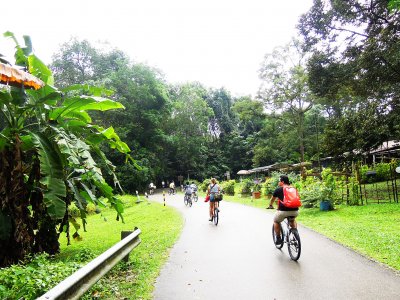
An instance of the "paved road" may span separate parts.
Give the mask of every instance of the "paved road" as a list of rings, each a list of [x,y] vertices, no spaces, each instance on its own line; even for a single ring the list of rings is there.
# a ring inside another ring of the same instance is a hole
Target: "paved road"
[[[262,210],[233,203],[221,202],[220,224],[216,226],[208,222],[208,204],[201,199],[190,208],[183,205],[183,195],[167,196],[166,204],[177,208],[185,217],[185,224],[181,237],[172,249],[168,260],[155,284],[154,300],[223,299],[337,299],[400,299],[400,276],[394,272],[314,232],[303,227],[299,227],[302,243],[302,253],[299,262],[291,261],[285,246],[281,251],[276,249],[271,238],[272,211]],[[153,200],[162,201],[162,194],[152,195]]]

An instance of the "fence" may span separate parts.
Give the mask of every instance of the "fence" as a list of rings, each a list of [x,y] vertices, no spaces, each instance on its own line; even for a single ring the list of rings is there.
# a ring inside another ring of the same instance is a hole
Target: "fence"
[[[126,259],[131,251],[141,243],[139,236],[141,232],[140,229],[135,228],[135,231],[124,237],[124,233],[122,233],[122,240],[83,267],[60,283],[48,292],[37,299],[38,300],[51,300],[78,299],[93,285],[110,270],[121,260],[125,258]]]

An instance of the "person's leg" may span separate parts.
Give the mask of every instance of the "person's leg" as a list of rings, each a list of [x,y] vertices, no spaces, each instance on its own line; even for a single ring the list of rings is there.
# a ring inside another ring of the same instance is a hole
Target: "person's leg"
[[[289,216],[290,216],[289,220],[289,224],[291,228],[297,228],[297,225],[296,218],[298,215],[298,211],[291,211],[287,213],[288,215]]]
[[[209,210],[210,221],[212,220],[214,208],[214,202],[210,201]]]
[[[278,210],[277,210],[274,216],[274,229],[277,237],[281,237],[281,228],[280,224],[284,219],[284,213],[282,211]]]
[[[291,228],[297,228],[297,223],[295,218],[291,218],[289,222]]]
[[[280,223],[274,222],[274,227],[275,233],[277,237],[280,237],[281,234],[280,229]]]

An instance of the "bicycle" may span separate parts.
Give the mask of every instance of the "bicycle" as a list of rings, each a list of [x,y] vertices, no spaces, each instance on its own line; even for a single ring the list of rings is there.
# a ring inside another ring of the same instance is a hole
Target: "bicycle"
[[[185,194],[184,199],[184,204],[187,206],[191,207],[192,205],[192,200],[191,195],[187,194]]]
[[[219,221],[219,202],[221,201],[215,201],[214,204],[214,211],[212,219],[213,219],[213,224],[214,222],[215,226],[217,226]]]
[[[153,195],[154,194],[154,190],[155,189],[151,188],[149,190],[149,195]]]
[[[196,192],[193,192],[192,195],[193,201],[196,202],[198,201],[198,196]]]
[[[170,195],[175,195],[175,190],[171,188],[169,188],[168,193]]]
[[[300,258],[301,250],[301,245],[300,236],[298,232],[297,228],[291,228],[289,224],[291,218],[296,218],[294,217],[287,217],[280,225],[279,223],[281,239],[281,243],[276,244],[277,238],[273,225],[272,227],[272,233],[273,241],[277,249],[281,249],[286,242],[290,258],[294,261],[296,261]],[[282,223],[285,225],[282,227]]]

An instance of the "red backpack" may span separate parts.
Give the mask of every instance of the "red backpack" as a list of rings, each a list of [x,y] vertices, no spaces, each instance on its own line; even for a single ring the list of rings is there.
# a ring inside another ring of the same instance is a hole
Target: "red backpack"
[[[286,186],[284,187],[283,188],[284,197],[283,201],[280,201],[285,207],[290,208],[297,208],[301,206],[302,206],[302,204],[300,200],[300,197],[296,188],[290,186]]]

